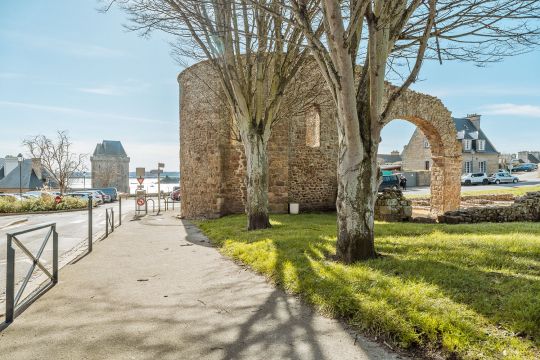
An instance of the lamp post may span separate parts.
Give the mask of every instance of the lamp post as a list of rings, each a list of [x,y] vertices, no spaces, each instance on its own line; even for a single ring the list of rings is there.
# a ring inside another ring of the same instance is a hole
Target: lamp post
[[[160,173],[162,169],[163,171],[164,165],[165,167],[164,163],[158,163],[157,176],[158,174],[158,215],[160,212],[161,197],[160,182]]]
[[[86,177],[86,173],[87,175],[86,171],[83,171],[83,188],[85,191],[86,187],[86,181],[85,183]]]
[[[17,161],[18,159],[20,177],[19,178],[19,190],[20,200],[22,200],[22,164],[24,159],[22,154],[20,152],[17,156]]]

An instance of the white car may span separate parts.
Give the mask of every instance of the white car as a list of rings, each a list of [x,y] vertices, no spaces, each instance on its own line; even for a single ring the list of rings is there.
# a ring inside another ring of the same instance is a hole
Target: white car
[[[489,184],[489,180],[487,174],[485,173],[466,173],[468,174],[464,174],[461,178],[461,183],[465,185],[469,185],[482,184],[486,185]]]
[[[97,204],[102,204],[104,203],[104,199],[102,195],[98,192],[93,190],[88,190],[90,191],[80,191],[74,192],[69,195],[73,196],[75,194],[82,194],[86,195],[85,199],[89,198],[88,197],[88,195],[91,195],[93,199],[93,201]]]
[[[519,178],[506,172],[500,172],[490,175],[489,180],[490,183],[500,184],[501,183],[515,183],[519,182]]]

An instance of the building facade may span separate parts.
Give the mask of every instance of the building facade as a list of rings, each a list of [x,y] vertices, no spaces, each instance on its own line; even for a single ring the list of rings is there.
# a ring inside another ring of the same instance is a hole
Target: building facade
[[[4,158],[0,158],[0,192],[9,193],[17,193],[20,189],[24,192],[28,191],[41,189],[45,184],[44,172],[39,158],[25,159],[19,164],[18,157],[8,155]]]
[[[227,106],[224,102],[218,77],[209,62],[201,62],[183,71],[178,78],[180,89],[180,187],[182,202],[182,215],[188,218],[209,218],[244,212],[246,195],[245,178],[245,159],[243,146],[236,138]],[[299,203],[301,211],[332,210],[336,207],[338,138],[333,102],[321,75],[315,83],[306,84],[306,92],[316,86],[320,87],[321,95],[307,105],[310,110],[303,113],[284,117],[272,127],[272,132],[268,145],[269,171],[269,182],[268,191],[270,210],[274,212],[286,212],[290,202]],[[461,155],[450,113],[438,98],[408,90],[403,94],[393,108],[388,121],[395,119],[405,119],[422,128],[438,145],[433,152],[437,160],[432,170],[431,195],[432,211],[438,213],[459,208],[460,198],[460,173]],[[300,71],[297,76],[305,77]],[[333,104],[326,107],[320,104]]]
[[[92,186],[95,188],[114,187],[120,192],[129,193],[129,165],[130,159],[127,155],[120,141],[105,140],[101,143],[98,143],[91,158],[91,168]]]
[[[539,164],[540,162],[540,151],[522,151],[518,152],[518,160],[523,163],[530,163]]]
[[[481,128],[481,116],[477,114],[473,114],[463,118],[453,118],[457,134],[457,138],[461,145],[462,153],[462,160],[461,169],[462,173],[483,172],[490,174],[498,171],[499,167],[499,154],[491,142]],[[402,152],[403,165],[403,170],[408,171],[427,170],[431,170],[433,163],[432,152],[431,150],[433,145],[418,127]]]

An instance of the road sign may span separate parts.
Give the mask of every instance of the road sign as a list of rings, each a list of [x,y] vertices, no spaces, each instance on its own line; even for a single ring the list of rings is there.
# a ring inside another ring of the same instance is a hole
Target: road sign
[[[145,202],[144,198],[140,198],[138,199],[137,200],[137,205],[142,206],[146,203]]]
[[[144,183],[144,178],[143,177],[139,177],[138,179],[137,177],[137,180],[140,186],[141,184],[142,186],[143,181]]]
[[[141,167],[137,167],[136,170],[136,177],[139,178],[144,178],[145,176],[145,168]]]

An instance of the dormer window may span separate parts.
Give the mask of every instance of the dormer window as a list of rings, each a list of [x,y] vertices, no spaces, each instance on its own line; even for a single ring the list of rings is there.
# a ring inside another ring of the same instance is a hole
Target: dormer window
[[[465,131],[464,130],[460,130],[462,131],[457,132],[457,139],[461,140],[464,139],[465,135]]]
[[[463,142],[463,147],[465,151],[470,151],[472,148],[472,140],[470,139],[464,139]]]
[[[478,140],[477,141],[477,150],[480,151],[485,151],[485,140],[480,139]]]

